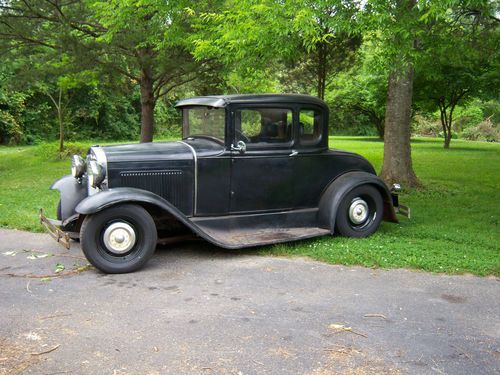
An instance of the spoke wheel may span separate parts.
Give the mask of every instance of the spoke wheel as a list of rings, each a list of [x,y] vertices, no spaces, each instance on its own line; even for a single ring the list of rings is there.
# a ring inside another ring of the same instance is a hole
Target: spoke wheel
[[[374,233],[378,228],[382,219],[383,213],[383,201],[380,192],[374,187],[370,185],[362,185],[351,190],[343,199],[338,208],[336,216],[336,228],[337,232],[346,237],[366,237]]]
[[[141,206],[130,204],[125,204],[112,207],[86,217],[81,227],[80,236],[82,249],[89,262],[101,271],[108,273],[123,273],[132,272],[139,269],[147,262],[154,252],[157,240],[157,234],[154,221],[148,212]]]

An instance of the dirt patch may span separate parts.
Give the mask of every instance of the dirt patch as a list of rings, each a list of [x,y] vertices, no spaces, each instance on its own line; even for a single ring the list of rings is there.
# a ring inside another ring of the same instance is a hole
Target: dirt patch
[[[40,360],[40,357],[32,355],[38,349],[38,345],[32,344],[27,340],[21,344],[5,338],[0,338],[0,375],[5,375],[18,374],[34,364]]]
[[[382,359],[371,356],[364,353],[360,349],[353,346],[335,345],[334,347],[324,350],[326,359],[325,358],[324,365],[312,371],[309,375],[332,375],[336,374],[353,375],[383,374],[388,375],[399,375],[403,373],[401,370],[384,362]]]

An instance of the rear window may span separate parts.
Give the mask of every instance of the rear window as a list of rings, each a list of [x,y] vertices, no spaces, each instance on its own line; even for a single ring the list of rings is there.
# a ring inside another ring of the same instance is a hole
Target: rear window
[[[322,117],[320,111],[315,109],[301,109],[299,116],[299,140],[301,144],[306,145],[312,145],[317,143],[320,141],[322,132],[321,131]]]

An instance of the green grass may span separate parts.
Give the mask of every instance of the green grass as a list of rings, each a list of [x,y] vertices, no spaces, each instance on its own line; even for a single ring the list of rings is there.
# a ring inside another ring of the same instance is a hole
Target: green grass
[[[306,256],[331,263],[339,264],[389,268],[413,268],[436,272],[457,273],[471,273],[481,275],[500,275],[500,229],[499,225],[500,207],[500,144],[453,140],[451,150],[444,150],[440,139],[413,139],[412,150],[415,171],[425,186],[423,190],[405,191],[400,198],[401,202],[410,206],[412,210],[412,220],[402,218],[399,224],[383,223],[376,234],[366,239],[348,239],[337,237],[328,237],[263,248],[258,252],[269,255],[289,255]],[[54,180],[69,172],[69,160],[55,160],[47,146],[30,147],[0,147],[0,226],[41,232],[36,215],[39,207],[46,207],[49,215],[54,215],[59,193],[47,190]],[[383,143],[374,138],[358,137],[332,137],[329,146],[357,152],[366,157],[380,170],[383,152]],[[88,147],[85,143],[74,147]]]

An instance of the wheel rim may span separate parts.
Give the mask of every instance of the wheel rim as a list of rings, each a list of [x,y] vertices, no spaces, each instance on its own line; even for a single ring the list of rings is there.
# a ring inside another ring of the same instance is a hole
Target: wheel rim
[[[113,254],[120,255],[124,254],[128,252],[133,248],[136,243],[137,239],[136,233],[133,227],[129,224],[125,222],[114,222],[105,229],[102,240],[106,250]]]
[[[367,202],[359,197],[355,197],[352,201],[348,211],[349,219],[354,225],[360,225],[366,222],[369,218],[370,210]]]

